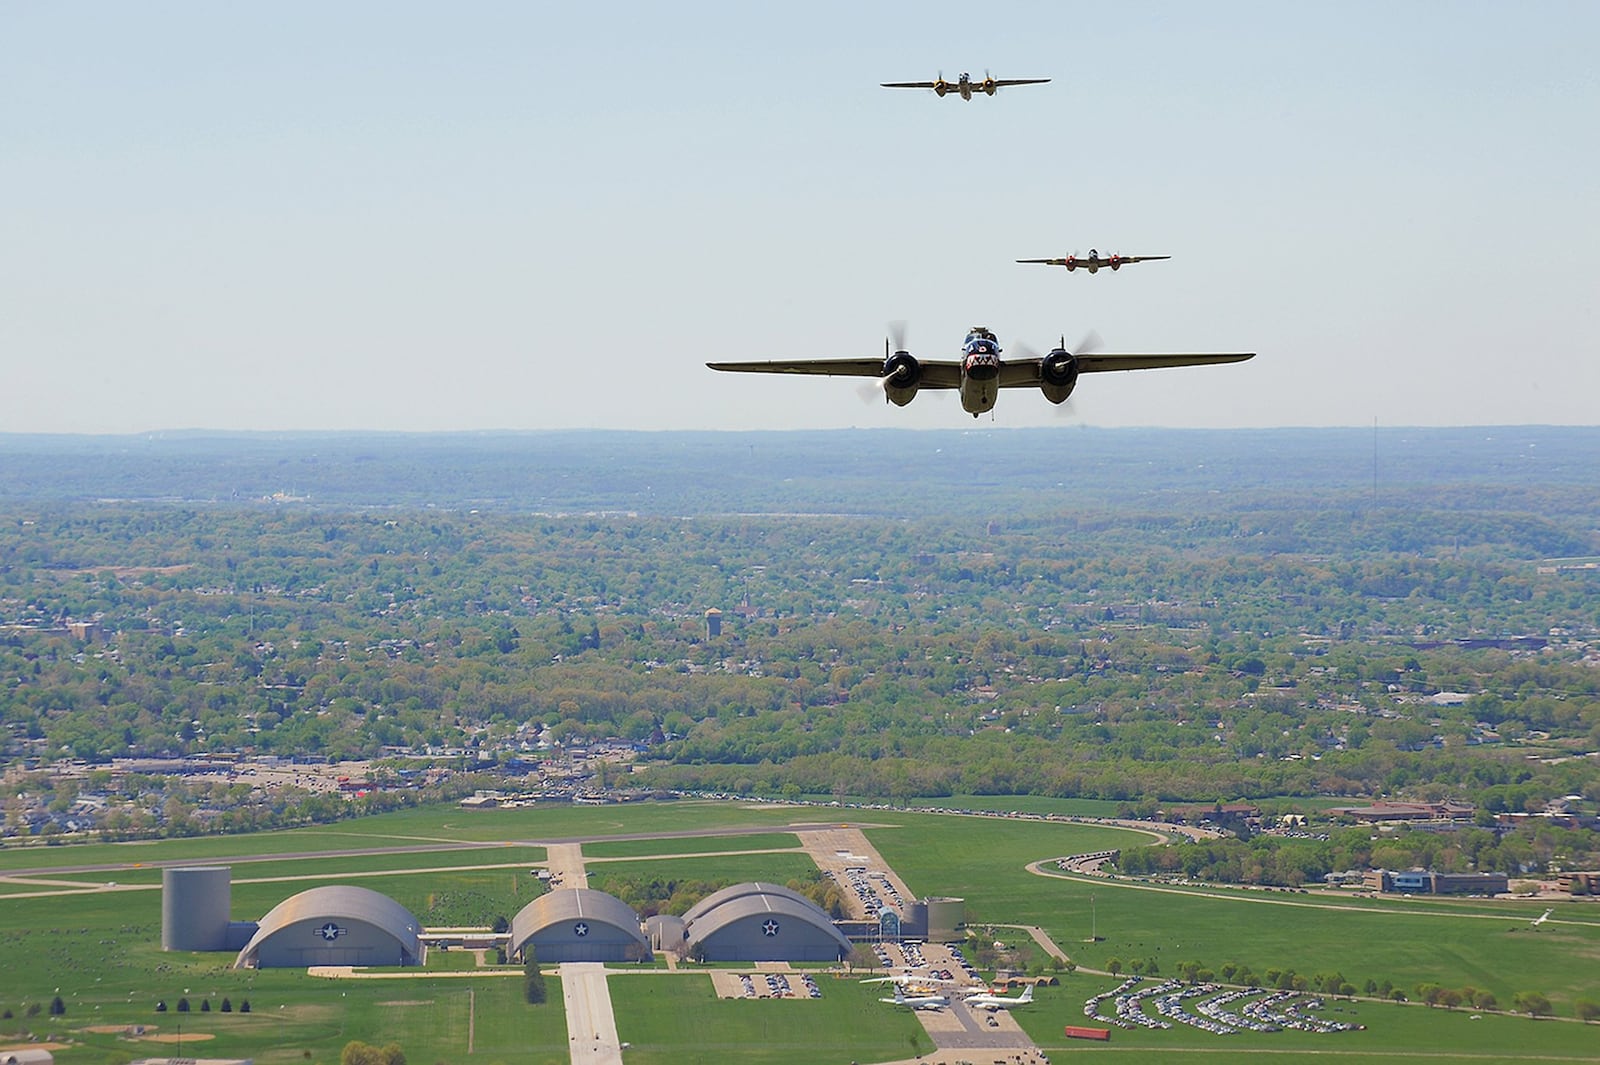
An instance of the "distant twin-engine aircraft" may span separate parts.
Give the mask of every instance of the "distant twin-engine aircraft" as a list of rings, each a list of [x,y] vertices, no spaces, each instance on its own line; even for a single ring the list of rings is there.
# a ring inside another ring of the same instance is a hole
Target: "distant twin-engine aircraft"
[[[1126,256],[1116,253],[1103,257],[1093,248],[1087,257],[1080,257],[1075,255],[1058,258],[1020,259],[1017,263],[1041,264],[1063,266],[1070,272],[1081,268],[1092,274],[1097,272],[1102,267],[1108,267],[1115,272],[1125,265],[1147,261],[1164,260],[1172,257],[1167,255]]]
[[[965,338],[960,360],[919,360],[904,348],[903,335],[886,341],[884,359],[813,359],[707,363],[708,367],[721,371],[869,377],[879,379],[887,401],[905,407],[921,389],[958,389],[963,409],[975,417],[994,408],[1000,388],[1038,387],[1052,404],[1060,404],[1070,396],[1081,373],[1204,365],[1244,361],[1254,357],[1253,353],[1112,354],[1096,352],[1097,340],[1092,334],[1074,350],[1065,349],[1064,342],[1043,357],[1027,351],[1022,359],[1003,360],[994,334],[983,326],[973,326]]]
[[[975,92],[993,96],[1000,87],[1048,83],[1050,78],[1020,79],[995,79],[986,72],[983,79],[975,81],[964,71],[955,82],[946,81],[941,74],[932,82],[913,82],[881,83],[882,87],[924,89],[932,89],[939,98],[955,92],[964,100],[971,100]]]

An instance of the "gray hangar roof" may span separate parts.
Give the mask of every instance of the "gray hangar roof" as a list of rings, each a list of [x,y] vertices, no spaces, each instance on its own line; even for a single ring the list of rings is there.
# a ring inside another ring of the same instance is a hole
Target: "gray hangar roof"
[[[588,939],[593,929],[594,938],[589,942],[597,944],[603,939],[609,942],[635,945],[648,951],[648,944],[640,928],[640,921],[636,913],[618,898],[607,893],[585,888],[573,888],[552,891],[534,900],[516,914],[511,923],[511,951],[518,951],[540,934],[553,929],[571,929],[578,938]],[[542,961],[571,960],[547,956],[549,950],[541,948],[539,955]]]
[[[311,947],[295,945],[296,959],[292,964],[415,964],[421,957],[420,924],[411,912],[387,896],[367,888],[345,885],[333,885],[309,889],[288,898],[269,911],[234,963],[239,967],[255,961],[267,964],[261,953],[276,940],[286,940],[296,926],[305,926],[313,935]],[[373,962],[344,957],[358,950],[365,954],[376,951],[383,961]],[[392,956],[401,960],[386,960]]]
[[[808,905],[812,905],[804,896],[784,886],[765,882],[745,882],[718,890],[688,909],[683,915],[685,923],[691,923],[708,912],[732,900],[748,896],[761,895],[772,897],[784,897]]]
[[[708,960],[741,960],[834,961],[849,954],[852,945],[818,906],[794,892],[774,885],[741,884],[709,897],[694,909],[702,911],[686,923],[687,939],[691,952],[697,945]]]

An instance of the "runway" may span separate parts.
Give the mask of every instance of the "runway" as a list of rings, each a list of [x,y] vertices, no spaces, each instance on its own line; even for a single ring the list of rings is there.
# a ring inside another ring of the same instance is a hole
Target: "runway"
[[[574,1065],[622,1065],[623,1061],[603,962],[570,962],[561,964],[559,968],[569,1035],[570,1058]]]

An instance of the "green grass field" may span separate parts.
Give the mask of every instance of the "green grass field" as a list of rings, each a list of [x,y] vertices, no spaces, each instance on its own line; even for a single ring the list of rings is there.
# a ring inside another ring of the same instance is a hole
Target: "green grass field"
[[[879,1004],[880,988],[844,979],[819,978],[821,999],[718,1000],[706,976],[615,976],[608,980],[621,1039],[632,1044],[624,1059],[633,1065],[690,1065],[735,1062],[757,1065],[814,1065],[818,1062],[872,1061],[908,1058],[932,1048],[932,1042],[912,1014]]]
[[[836,821],[843,811],[696,803],[494,811],[414,810],[329,828],[143,845],[61,846],[0,851],[0,871],[80,881],[85,888],[43,897],[18,897],[49,886],[6,885],[0,900],[0,1009],[13,1012],[0,1031],[63,1035],[74,1044],[56,1053],[63,1065],[126,1061],[175,1049],[90,1028],[153,1023],[169,1036],[183,1025],[185,1056],[249,1056],[260,1062],[335,1062],[346,1041],[400,1042],[411,1061],[565,1062],[569,1052],[558,982],[551,981],[551,1005],[528,1008],[515,975],[433,976],[476,966],[466,952],[438,955],[415,979],[326,981],[295,971],[233,971],[229,955],[162,953],[157,861],[255,860],[234,865],[233,915],[254,920],[292,893],[320,884],[349,881],[387,893],[432,925],[487,923],[492,915],[510,916],[543,890],[528,869],[545,856],[537,841],[678,832],[684,837],[585,843],[585,852],[608,858],[590,869],[595,887],[611,876],[779,881],[812,869],[804,853],[750,853],[798,844],[785,823]],[[1111,959],[1154,958],[1165,973],[1191,958],[1214,968],[1228,961],[1311,974],[1337,969],[1358,986],[1370,977],[1408,989],[1422,981],[1487,988],[1507,1004],[1518,990],[1541,991],[1566,1018],[1578,998],[1600,998],[1600,907],[1568,902],[1537,932],[1528,928],[1541,903],[1342,898],[1279,893],[1169,889],[1136,882],[1039,877],[1023,868],[1029,861],[1142,842],[1137,833],[1079,824],[862,810],[871,841],[916,893],[964,896],[974,921],[1041,925],[1086,969],[1101,969]],[[1124,1062],[1217,1061],[1219,1053],[1288,1062],[1333,1056],[1356,1063],[1423,1055],[1444,1065],[1600,1059],[1600,1027],[1369,1002],[1340,1005],[1369,1030],[1326,1036],[1287,1033],[1220,1038],[1195,1030],[1116,1033],[1109,1047],[1064,1040],[1061,1025],[1082,1022],[1083,998],[1113,981],[1080,971],[1017,1017],[1050,1053],[1115,1053]],[[932,1046],[911,1014],[878,1004],[879,988],[824,978],[822,1001],[718,1001],[703,976],[619,975],[609,981],[628,1062],[670,1065],[708,1059],[784,1063],[907,1058]],[[514,846],[326,857],[328,851],[463,840]],[[26,1016],[58,993],[68,1009],[63,1017]],[[116,870],[58,875],[51,870],[110,863]],[[180,1016],[175,1003],[186,995],[194,1009]],[[717,837],[724,826],[755,834]],[[126,890],[90,890],[113,879]]]

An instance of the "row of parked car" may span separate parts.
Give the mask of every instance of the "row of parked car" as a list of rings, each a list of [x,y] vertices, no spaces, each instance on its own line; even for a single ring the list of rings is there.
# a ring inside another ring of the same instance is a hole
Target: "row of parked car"
[[[762,974],[767,990],[765,996],[759,995],[755,975],[740,973],[739,977],[742,987],[742,997],[747,998],[769,997],[776,998],[799,997],[786,973]],[[805,997],[821,998],[821,989],[809,972],[800,975]]]
[[[1173,979],[1141,989],[1142,978],[1135,975],[1108,992],[1089,997],[1084,1004],[1084,1016],[1130,1029],[1136,1026],[1157,1029],[1170,1029],[1175,1021],[1219,1035],[1231,1035],[1241,1030],[1272,1032],[1288,1029],[1322,1034],[1361,1029],[1360,1025],[1328,1020],[1309,1012],[1324,1008],[1322,999],[1313,998],[1301,1003],[1298,991],[1275,991],[1264,995],[1257,989],[1229,989],[1217,984],[1185,985]],[[1101,1016],[1100,1005],[1109,999],[1113,1002],[1114,1016]],[[1149,1016],[1143,1007],[1149,1001],[1161,1018]],[[1192,1013],[1185,1003],[1195,999]]]

